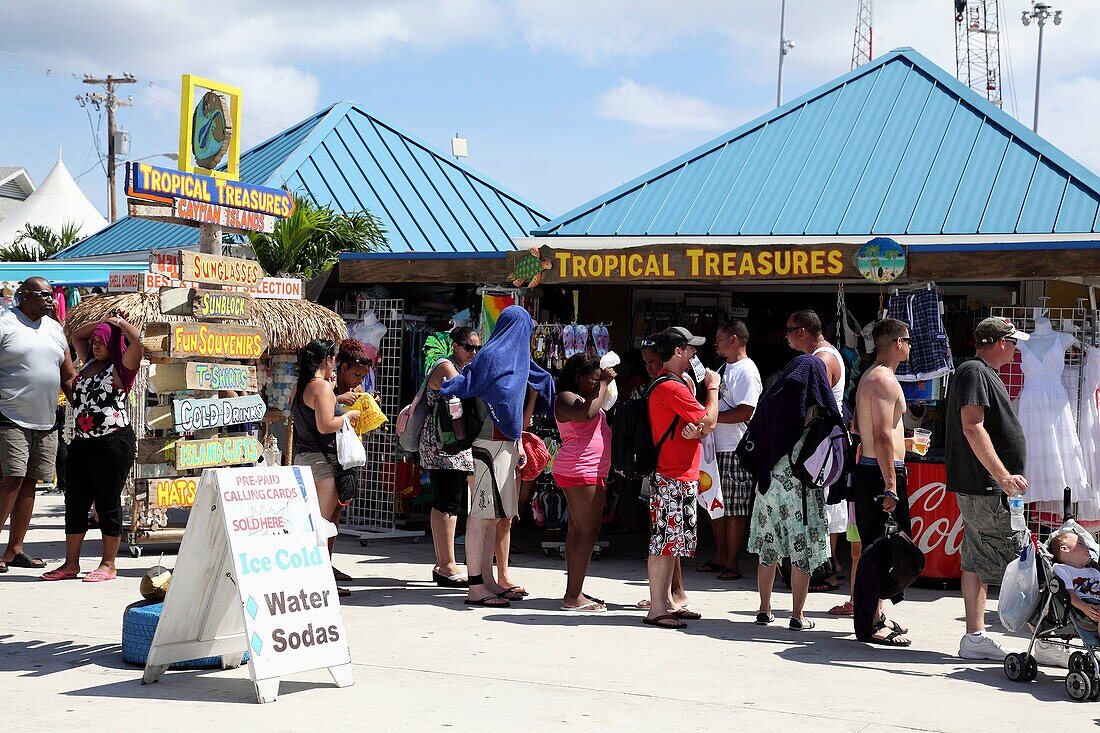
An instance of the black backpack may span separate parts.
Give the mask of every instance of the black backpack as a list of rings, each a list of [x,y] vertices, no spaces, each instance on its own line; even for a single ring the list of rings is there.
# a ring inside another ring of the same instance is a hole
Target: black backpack
[[[436,430],[441,444],[440,449],[446,454],[455,455],[471,448],[482,430],[486,418],[482,416],[478,398],[468,398],[462,399],[463,413],[457,420],[453,420],[450,415],[448,409],[447,399],[441,395],[437,401],[434,418],[436,422]],[[461,436],[456,434],[456,428],[460,428],[462,432]]]
[[[675,379],[673,376],[665,374],[657,377],[646,390],[642,397],[616,406],[612,420],[612,470],[621,474],[628,479],[641,479],[652,475],[656,468],[659,452],[665,441],[671,436],[679,421],[677,415],[659,440],[655,442],[648,415],[648,397],[658,384]]]

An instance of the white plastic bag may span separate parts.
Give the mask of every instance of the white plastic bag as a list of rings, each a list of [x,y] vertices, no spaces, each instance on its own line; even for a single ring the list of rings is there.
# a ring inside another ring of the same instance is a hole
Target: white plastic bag
[[[1002,625],[1010,631],[1020,631],[1025,629],[1039,602],[1039,593],[1035,552],[1029,531],[1026,537],[1026,542],[1019,557],[1008,564],[1003,575],[999,597],[998,612]]]
[[[348,420],[345,418],[341,427],[338,431],[336,437],[337,455],[338,461],[343,469],[347,470],[365,465],[366,461],[365,449],[361,440]]]
[[[612,409],[617,401],[618,394],[616,381],[611,381],[608,386],[608,396],[606,404],[602,408],[603,411],[608,412]],[[613,351],[608,351],[600,360],[600,368],[604,369],[618,366],[621,362],[620,357]]]

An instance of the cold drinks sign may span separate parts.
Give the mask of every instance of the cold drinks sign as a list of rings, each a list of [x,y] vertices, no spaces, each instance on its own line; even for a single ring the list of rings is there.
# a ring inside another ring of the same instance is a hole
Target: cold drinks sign
[[[170,590],[148,659],[144,682],[156,681],[169,663],[201,651],[200,656],[250,654],[249,667],[260,703],[276,699],[280,677],[326,667],[340,687],[352,684],[349,648],[327,550],[327,539],[336,529],[320,517],[314,484],[308,467],[278,467],[205,470],[194,503],[205,511],[192,510]],[[195,599],[212,598],[204,618],[194,612]],[[207,630],[222,630],[203,639]]]

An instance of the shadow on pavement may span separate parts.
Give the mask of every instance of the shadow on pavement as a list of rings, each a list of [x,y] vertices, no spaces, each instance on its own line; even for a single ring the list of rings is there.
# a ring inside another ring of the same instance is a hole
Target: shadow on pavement
[[[39,640],[13,641],[13,635],[0,635],[0,672],[24,672],[22,676],[37,677],[71,670],[78,667],[93,665],[117,669],[128,668],[122,660],[120,643],[107,643],[91,645],[77,643],[68,640],[48,642]]]

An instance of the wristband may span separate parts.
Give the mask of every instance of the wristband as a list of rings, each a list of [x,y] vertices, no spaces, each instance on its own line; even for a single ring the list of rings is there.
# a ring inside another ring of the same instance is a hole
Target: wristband
[[[718,391],[721,389],[718,387],[709,387],[708,386],[707,391]]]
[[[898,501],[899,498],[897,493],[888,491],[884,493],[885,498],[886,497],[892,498],[893,500]]]

